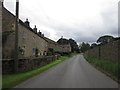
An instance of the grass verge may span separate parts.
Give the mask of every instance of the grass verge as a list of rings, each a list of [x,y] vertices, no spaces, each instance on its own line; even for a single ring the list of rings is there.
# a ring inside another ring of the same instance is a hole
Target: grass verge
[[[11,88],[15,86],[28,79],[46,70],[56,65],[69,58],[77,54],[75,53],[73,53],[69,56],[62,56],[60,59],[53,62],[49,64],[44,66],[32,71],[22,73],[16,74],[3,75],[2,78],[2,87],[3,89],[7,88]]]
[[[112,78],[113,79],[119,83],[120,83],[120,80],[117,78],[120,78],[120,72],[117,70],[120,70],[120,65],[119,67],[118,62],[114,62],[109,60],[100,59],[90,56],[89,56],[85,54],[84,55],[85,59],[94,66],[101,71]]]

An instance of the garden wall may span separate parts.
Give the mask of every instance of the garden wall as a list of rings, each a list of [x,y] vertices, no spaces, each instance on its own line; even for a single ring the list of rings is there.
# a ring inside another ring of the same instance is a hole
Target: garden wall
[[[18,72],[21,73],[19,72],[24,72],[36,69],[43,66],[48,64],[56,60],[57,59],[59,58],[56,56],[45,56],[45,57],[31,58],[29,58],[19,59],[18,64]],[[14,60],[2,60],[2,73],[5,74],[9,74],[14,73]]]
[[[120,50],[120,39],[112,42],[110,42],[106,44],[97,46],[87,51],[86,52],[87,55],[93,56],[97,58],[100,58],[108,60],[117,61],[119,60],[120,52],[119,48]]]

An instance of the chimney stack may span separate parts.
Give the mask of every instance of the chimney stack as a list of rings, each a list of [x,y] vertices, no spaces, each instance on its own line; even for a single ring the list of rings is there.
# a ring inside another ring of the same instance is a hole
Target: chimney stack
[[[38,35],[39,33],[40,37],[42,33],[41,33],[39,29]]]
[[[25,23],[29,28],[30,26],[30,21],[29,23],[28,19],[26,19]]]
[[[42,34],[42,37],[44,37],[44,34]]]
[[[33,30],[37,33],[37,31],[36,24]]]
[[[3,8],[4,4],[4,0],[2,0],[1,2],[0,0],[0,5],[1,3]]]

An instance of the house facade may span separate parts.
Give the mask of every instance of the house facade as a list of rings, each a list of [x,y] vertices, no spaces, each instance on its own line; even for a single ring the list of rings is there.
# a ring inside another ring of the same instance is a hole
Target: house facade
[[[19,58],[32,57],[37,56],[35,55],[40,56],[47,55],[47,52],[49,48],[51,48],[55,51],[62,52],[71,52],[71,48],[70,45],[60,45],[56,42],[46,37],[44,37],[44,35],[39,31],[38,33],[37,30],[36,25],[33,29],[30,27],[30,23],[27,18],[25,22],[24,22],[21,20],[19,20],[18,29],[18,46]],[[3,58],[14,58],[15,44],[15,15],[14,15],[10,12],[3,6],[2,9],[2,46]]]

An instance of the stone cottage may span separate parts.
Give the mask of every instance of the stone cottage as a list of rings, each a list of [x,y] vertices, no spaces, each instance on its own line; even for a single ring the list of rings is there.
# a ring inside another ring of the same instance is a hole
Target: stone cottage
[[[44,37],[44,35],[40,32],[41,31],[37,32],[37,28],[36,25],[33,29],[30,27],[30,23],[27,18],[25,22],[23,22],[23,21],[19,19],[18,30],[18,42],[19,54],[19,58],[32,57],[36,56],[34,55],[41,56],[46,55],[48,50],[48,48],[52,48],[56,51],[65,52],[71,52],[71,48],[70,45],[60,45],[56,42],[46,37]],[[14,58],[14,52],[15,48],[14,50],[15,44],[15,15],[14,15],[3,6],[2,9],[2,46],[3,58]]]

